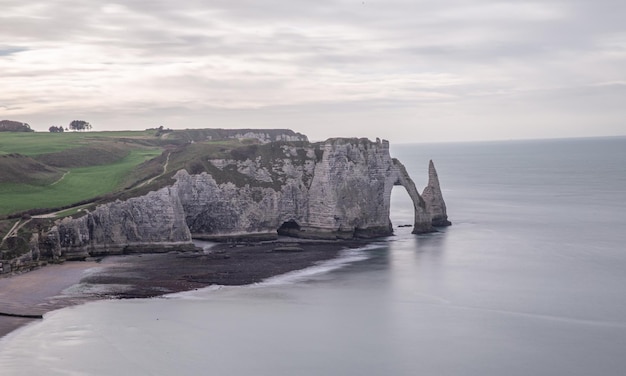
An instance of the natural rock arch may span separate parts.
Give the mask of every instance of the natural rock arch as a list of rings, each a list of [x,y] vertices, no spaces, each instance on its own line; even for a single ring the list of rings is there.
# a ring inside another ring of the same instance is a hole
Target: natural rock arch
[[[394,158],[393,163],[396,170],[395,180],[393,184],[395,186],[401,185],[405,188],[412,201],[414,210],[414,221],[413,232],[414,234],[425,233],[434,231],[430,214],[428,213],[425,202],[420,195],[413,181],[410,177],[404,166],[398,160]],[[389,194],[386,198],[389,202],[390,206],[390,200],[391,190],[389,190]]]

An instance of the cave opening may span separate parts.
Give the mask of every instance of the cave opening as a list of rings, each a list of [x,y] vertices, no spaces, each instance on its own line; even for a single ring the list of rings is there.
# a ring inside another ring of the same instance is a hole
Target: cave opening
[[[297,236],[301,229],[300,225],[294,220],[292,219],[285,222],[277,229],[278,235],[283,236],[290,236],[294,237]]]

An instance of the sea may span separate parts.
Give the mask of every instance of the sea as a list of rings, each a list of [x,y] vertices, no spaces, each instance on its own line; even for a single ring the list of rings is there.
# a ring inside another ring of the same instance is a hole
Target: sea
[[[429,235],[411,235],[411,227],[396,227],[413,223],[412,205],[404,187],[393,188],[391,217],[396,234],[362,248],[344,251],[339,258],[252,285],[237,287],[219,286],[152,299],[100,301],[58,310],[0,340],[0,375],[21,375],[422,375],[431,376],[624,375],[626,371],[626,137],[601,138],[392,145],[391,154],[403,161],[418,187],[426,186],[428,161],[435,161],[452,226]]]

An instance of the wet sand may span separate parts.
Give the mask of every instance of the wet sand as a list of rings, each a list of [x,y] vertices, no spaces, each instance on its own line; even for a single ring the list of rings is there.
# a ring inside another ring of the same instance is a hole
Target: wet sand
[[[2,314],[38,316],[53,310],[77,303],[69,297],[62,298],[62,291],[80,282],[86,271],[98,265],[96,262],[69,262],[63,264],[51,265],[29,272],[7,277],[0,278],[0,337],[25,324],[32,321],[32,319],[5,316]]]
[[[319,262],[337,257],[339,250],[365,246],[367,242],[354,241],[320,242],[291,242],[285,243],[264,243],[237,245],[220,244],[204,251],[192,252],[173,252],[162,254],[142,254],[106,257],[98,261],[68,262],[58,265],[50,265],[37,270],[15,276],[0,278],[0,313],[28,315],[42,315],[49,311],[98,299],[137,298],[148,298],[170,293],[191,290],[215,284],[224,285],[243,285],[259,282],[267,278],[311,266]],[[34,319],[4,316],[0,314],[0,338]]]

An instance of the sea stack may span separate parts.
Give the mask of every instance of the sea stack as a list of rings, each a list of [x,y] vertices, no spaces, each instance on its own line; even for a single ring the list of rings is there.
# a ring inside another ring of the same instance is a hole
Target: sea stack
[[[426,204],[426,208],[431,217],[433,226],[450,226],[451,224],[447,216],[446,207],[441,190],[437,172],[432,160],[429,161],[429,178],[428,183],[423,192],[422,197]]]

